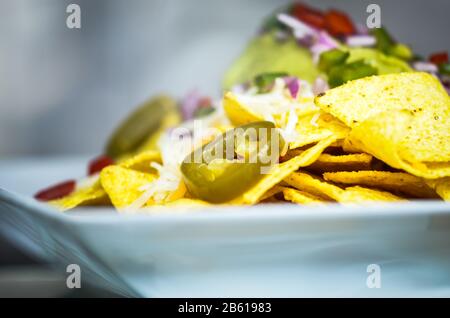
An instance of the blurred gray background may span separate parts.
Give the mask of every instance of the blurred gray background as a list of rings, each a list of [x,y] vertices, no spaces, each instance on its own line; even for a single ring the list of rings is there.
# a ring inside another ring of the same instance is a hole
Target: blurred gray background
[[[257,30],[262,18],[278,7],[290,1],[282,0],[28,0],[0,0],[0,157],[38,155],[99,154],[108,135],[114,127],[131,109],[151,95],[163,91],[179,97],[195,87],[214,96],[219,96],[221,78],[226,69]],[[448,32],[450,28],[450,1],[446,0],[360,0],[329,1],[307,1],[319,7],[334,6],[348,11],[357,22],[365,22],[367,4],[375,2],[382,6],[382,21],[397,38],[412,45],[419,54],[449,49]],[[70,30],[66,26],[66,8],[69,3],[79,3],[82,13],[82,28]]]

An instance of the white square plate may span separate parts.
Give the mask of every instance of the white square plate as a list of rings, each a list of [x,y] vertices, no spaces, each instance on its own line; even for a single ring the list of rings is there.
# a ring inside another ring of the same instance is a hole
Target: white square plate
[[[403,297],[450,297],[450,204],[435,201],[394,204],[374,204],[363,206],[344,206],[332,204],[322,207],[306,207],[291,205],[270,205],[251,207],[224,207],[159,212],[146,215],[119,215],[111,208],[85,208],[62,214],[33,199],[30,194],[41,187],[83,172],[85,158],[59,158],[49,159],[6,160],[0,161],[0,186],[9,190],[0,189],[0,230],[33,252],[58,264],[65,265],[74,263],[81,266],[82,278],[127,296],[166,297],[296,297],[304,296]],[[369,288],[367,267],[374,263],[380,267],[381,288]]]

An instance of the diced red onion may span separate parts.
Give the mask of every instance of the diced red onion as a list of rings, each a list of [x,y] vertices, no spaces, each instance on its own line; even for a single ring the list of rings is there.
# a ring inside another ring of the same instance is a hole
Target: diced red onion
[[[321,77],[317,77],[317,78],[313,84],[312,90],[314,95],[317,95],[326,91],[329,89],[329,86],[326,80],[325,80]]]
[[[305,46],[309,48],[313,56],[314,61],[317,62],[321,53],[338,47],[339,43],[327,32],[322,30],[320,31],[304,23],[298,19],[289,15],[281,13],[277,16],[278,20],[282,23],[289,27],[293,30],[294,37],[299,41],[300,45]]]
[[[316,40],[313,36],[309,35],[302,38],[297,38],[297,40],[298,44],[304,47],[309,48],[314,44]]]
[[[435,64],[428,62],[423,62],[419,61],[414,63],[413,64],[413,68],[418,71],[425,72],[434,73],[438,73],[438,68]]]
[[[353,36],[348,36],[346,40],[346,44],[351,47],[367,47],[374,46],[376,43],[376,38],[370,35],[355,35]]]
[[[316,40],[316,41],[310,48],[311,54],[312,52],[314,62],[317,63],[322,52],[328,51],[338,47],[338,42],[325,31],[320,31]]]
[[[331,49],[337,48],[339,45],[339,44],[328,32],[324,31],[320,31],[318,34],[318,38],[317,42],[322,45],[327,46]]]
[[[197,90],[192,90],[194,91],[189,92],[183,99],[181,103],[181,110],[183,117],[185,120],[192,119],[197,108],[202,97]]]
[[[292,98],[296,99],[299,91],[300,89],[300,82],[298,78],[294,77],[285,77],[284,80],[289,91],[292,97]]]

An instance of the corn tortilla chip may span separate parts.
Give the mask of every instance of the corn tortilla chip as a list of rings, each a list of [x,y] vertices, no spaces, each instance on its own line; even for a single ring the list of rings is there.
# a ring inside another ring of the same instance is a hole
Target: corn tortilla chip
[[[284,181],[293,187],[301,191],[303,191],[328,200],[333,200],[342,203],[360,202],[369,201],[381,201],[385,200],[392,201],[404,200],[388,192],[381,191],[359,187],[351,187],[343,189],[333,184],[327,182],[318,177],[302,172],[296,172],[288,176]]]
[[[259,201],[263,201],[268,199],[283,191],[284,187],[277,185],[265,192],[264,195],[260,197]]]
[[[342,184],[359,185],[382,189],[394,192],[399,192],[413,197],[422,198],[437,198],[436,193],[425,183],[423,179],[406,173],[400,172],[376,171],[356,171],[354,172],[344,172],[324,173],[323,176],[326,181]]]
[[[161,153],[156,150],[147,150],[136,154],[123,159],[119,161],[119,165],[124,168],[136,170],[143,172],[152,173],[156,173],[155,169],[151,168],[150,165],[153,162],[162,163],[161,157]]]
[[[321,180],[320,178],[304,172],[296,172],[291,174],[283,180],[289,185],[301,191],[306,192],[321,198],[325,200],[333,200],[338,201],[344,191],[344,190],[339,187]]]
[[[253,111],[247,107],[246,107],[239,102],[234,94],[230,92],[225,94],[223,101],[223,107],[226,114],[229,119],[233,125],[238,126],[244,125],[250,123],[264,120],[262,116]]]
[[[355,145],[353,143],[351,139],[347,137],[347,138],[344,139],[342,143],[342,148],[344,152],[353,154],[356,153],[362,153],[365,151],[361,149],[360,149]]]
[[[288,201],[299,204],[320,204],[325,203],[323,199],[313,195],[306,192],[303,192],[295,189],[289,188],[283,188],[282,193],[283,191],[284,199]]]
[[[415,175],[432,179],[450,175],[450,97],[436,78],[428,73],[414,72],[369,77],[353,81],[319,95],[316,99],[316,104],[339,119],[352,128],[351,140],[359,142],[356,148],[360,148],[392,166],[399,169],[403,169]]]
[[[65,211],[69,210],[81,205],[102,205],[110,203],[108,197],[102,187],[98,179],[91,185],[87,185],[75,190],[74,192],[60,199],[50,201],[49,204],[57,208],[58,210]]]
[[[371,189],[366,188],[358,186],[350,187],[346,188],[344,192],[339,199],[339,202],[344,203],[360,203],[370,201],[386,201],[388,202],[403,201],[404,199],[400,197],[396,196],[389,192],[382,191]]]
[[[111,202],[116,208],[121,209],[125,208],[138,199],[143,193],[140,189],[143,186],[155,180],[156,176],[152,174],[145,173],[117,166],[110,166],[103,169],[100,174],[100,181],[104,189],[110,198]]]
[[[425,181],[430,187],[434,189],[439,196],[444,200],[446,201],[450,201],[450,177],[447,177],[438,179],[430,180],[425,180]]]
[[[223,104],[224,110],[231,123],[238,126],[258,121],[266,120],[273,121],[279,128],[286,120],[286,115],[291,109],[295,109],[295,114],[299,117],[316,113],[319,109],[314,103],[314,97],[300,97],[294,101],[287,97],[279,94],[269,94],[247,95],[236,94],[229,92],[224,95]]]
[[[295,141],[289,143],[289,148],[293,149],[299,148],[319,141],[331,136],[336,136],[338,140],[345,138],[350,130],[345,125],[335,118],[330,115],[320,111],[318,111],[313,113],[299,117],[296,129],[297,136]]]
[[[450,175],[450,162],[416,161],[407,154],[412,151],[415,146],[413,142],[408,136],[408,132],[415,129],[417,123],[414,116],[408,111],[403,110],[401,111],[390,111],[382,113],[368,119],[352,130],[349,137],[353,144],[380,159],[392,167],[404,170],[414,175],[425,178],[432,179],[448,176]],[[428,147],[431,154],[441,147],[430,143]],[[405,140],[409,140],[408,145],[403,144]],[[431,131],[429,135],[434,134]]]
[[[322,154],[313,164],[308,167],[308,169],[317,172],[352,171],[366,170],[370,170],[373,157],[371,155],[363,153],[358,154],[340,155]]]

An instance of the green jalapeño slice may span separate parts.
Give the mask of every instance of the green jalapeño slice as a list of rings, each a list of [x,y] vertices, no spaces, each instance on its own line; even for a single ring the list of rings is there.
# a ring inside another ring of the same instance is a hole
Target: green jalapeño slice
[[[136,150],[140,146],[154,133],[159,129],[164,119],[170,112],[177,111],[177,104],[175,100],[167,96],[160,95],[153,98],[143,104],[132,113],[126,119],[114,132],[110,138],[106,148],[106,154],[113,158],[116,158],[128,153]]]
[[[249,124],[230,130],[209,143],[197,149],[185,158],[181,166],[184,181],[190,193],[201,199],[213,203],[222,203],[232,200],[249,189],[259,181],[273,164],[278,163],[279,157],[285,146],[284,140],[272,122],[263,121]]]

